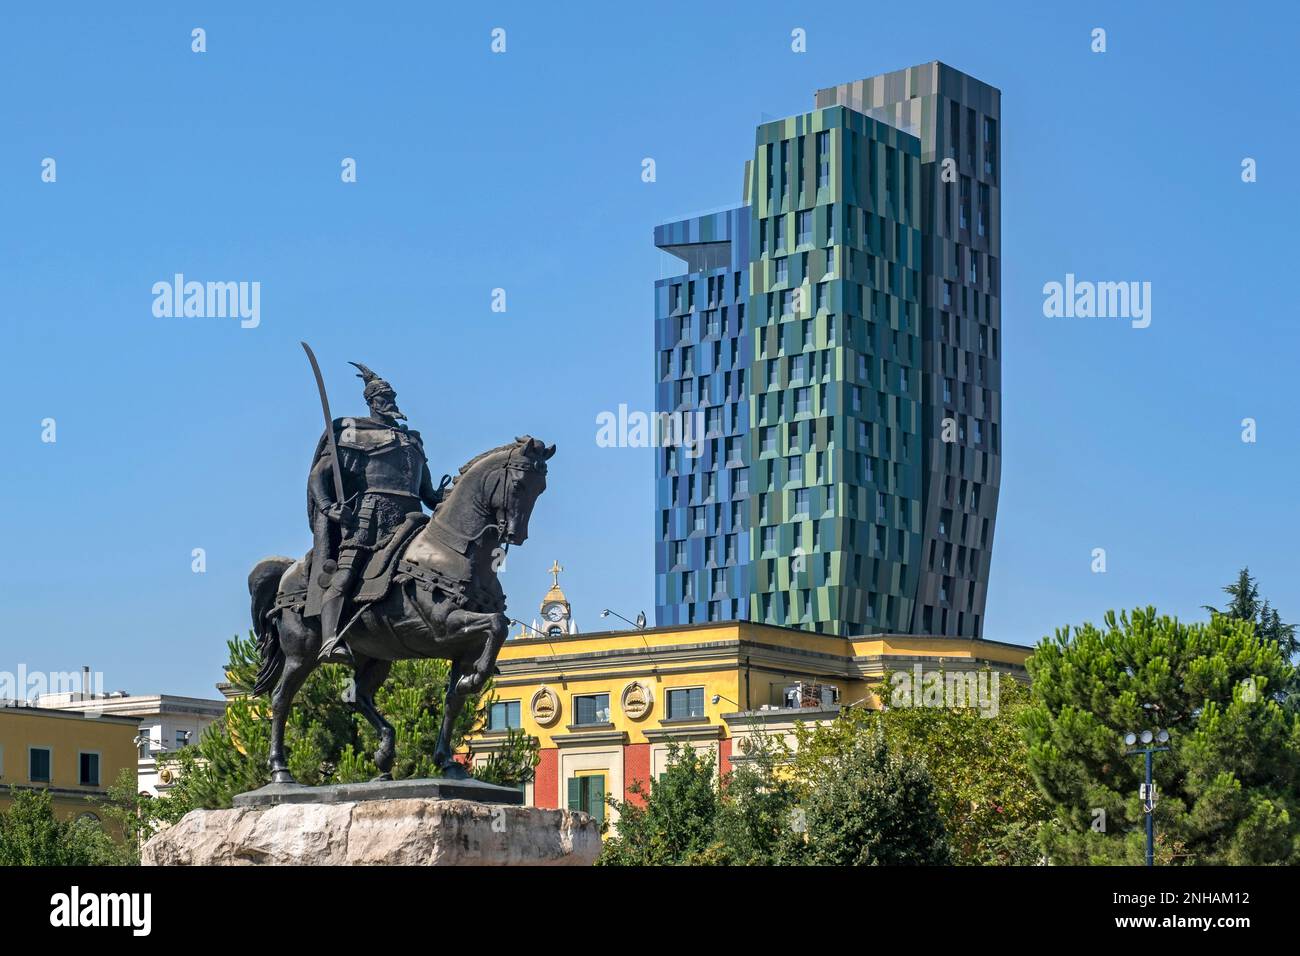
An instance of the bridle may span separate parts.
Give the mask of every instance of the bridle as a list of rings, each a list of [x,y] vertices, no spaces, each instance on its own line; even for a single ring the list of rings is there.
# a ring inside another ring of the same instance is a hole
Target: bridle
[[[521,458],[516,458],[517,453],[521,452],[525,446],[517,446],[508,452],[504,463],[499,468],[506,473],[503,501],[496,527],[498,535],[498,542],[503,554],[508,553],[510,542],[507,536],[509,517],[511,513],[512,497],[516,484],[531,471],[546,475],[547,465],[545,460],[525,455]]]
[[[444,543],[463,555],[468,555],[473,545],[490,529],[495,528],[500,546],[508,551],[509,543],[507,536],[509,518],[514,498],[514,483],[530,472],[547,473],[546,461],[529,455],[524,450],[524,446],[516,446],[505,452],[505,459],[480,478],[473,479],[482,482],[481,487],[486,495],[489,474],[504,473],[505,488],[499,514],[494,523],[487,523],[475,535],[471,536],[447,525],[443,506],[439,507],[429,523],[439,534]],[[453,490],[461,483],[467,480],[467,474],[463,473],[451,483]]]

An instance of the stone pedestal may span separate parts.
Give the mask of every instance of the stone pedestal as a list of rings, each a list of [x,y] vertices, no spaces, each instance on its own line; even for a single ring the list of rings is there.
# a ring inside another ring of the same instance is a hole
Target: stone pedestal
[[[332,788],[270,787],[239,796],[230,810],[193,810],[174,826],[154,836],[142,847],[142,865],[587,865],[593,863],[602,848],[598,824],[586,813],[538,808],[449,796],[454,788],[486,787],[473,781],[399,781],[390,796],[385,793],[393,784],[366,784]],[[430,784],[448,792],[448,796],[421,795]],[[481,792],[488,799],[501,795]]]

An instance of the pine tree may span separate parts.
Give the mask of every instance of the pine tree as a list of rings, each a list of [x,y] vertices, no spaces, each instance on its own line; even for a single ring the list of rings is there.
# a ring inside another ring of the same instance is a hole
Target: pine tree
[[[1102,629],[1088,623],[1043,639],[1029,660],[1034,704],[1023,716],[1031,773],[1052,807],[1052,818],[1039,834],[1050,860],[1061,863],[1139,864],[1144,858],[1145,836],[1138,787],[1143,778],[1142,758],[1127,755],[1123,735],[1147,729],[1168,729],[1170,751],[1155,754],[1157,857],[1160,862],[1187,864],[1267,864],[1300,862],[1300,716],[1283,709],[1271,691],[1292,681],[1295,671],[1276,643],[1258,635],[1250,621],[1216,612],[1209,623],[1185,624],[1148,608],[1118,615],[1108,611]],[[1241,588],[1242,611],[1249,610],[1250,588]]]
[[[1296,625],[1283,623],[1278,611],[1265,599],[1260,601],[1258,583],[1246,567],[1242,567],[1236,581],[1221,589],[1233,599],[1223,611],[1209,605],[1202,606],[1213,615],[1223,615],[1234,619],[1253,623],[1257,634],[1277,645],[1286,661],[1293,661],[1300,649]],[[1297,676],[1285,684],[1274,687],[1273,692],[1278,700],[1291,709],[1300,711],[1300,671]]]
[[[1276,644],[1288,660],[1292,660],[1300,649],[1300,643],[1296,636],[1296,625],[1283,623],[1276,608],[1271,607],[1266,599],[1261,608],[1257,626],[1257,630],[1262,636]]]
[[[1213,614],[1222,614],[1240,620],[1256,622],[1258,618],[1260,607],[1257,582],[1250,573],[1248,567],[1244,567],[1239,571],[1238,580],[1221,589],[1233,599],[1226,609],[1220,610],[1208,605],[1202,606]]]

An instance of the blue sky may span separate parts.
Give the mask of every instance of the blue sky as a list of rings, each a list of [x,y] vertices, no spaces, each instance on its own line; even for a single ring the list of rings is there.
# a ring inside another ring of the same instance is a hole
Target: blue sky
[[[1286,619],[1300,619],[1293,471],[1297,460],[1294,294],[1297,207],[1293,5],[1091,4],[1087,14],[1040,3],[490,5],[456,14],[424,4],[319,6],[308,16],[259,11],[260,4],[145,4],[6,15],[0,38],[0,289],[3,305],[0,437],[8,456],[0,512],[0,670],[103,670],[108,688],[212,696],[230,635],[248,629],[246,572],[262,555],[305,551],[304,479],[321,414],[298,340],[310,340],[321,359],[337,415],[363,409],[348,360],[364,361],[393,382],[440,475],[484,448],[526,431],[560,445],[525,548],[512,551],[504,580],[514,613],[531,620],[556,557],[581,628],[598,629],[600,608],[653,612],[651,452],[595,446],[597,413],[652,405],[652,285],[661,267],[650,237],[655,223],[737,201],[757,122],[811,109],[814,89],[938,58],[1003,90],[1003,479],[985,636],[1030,644],[1059,625],[1098,619],[1106,608],[1149,604],[1191,618],[1248,562]],[[233,319],[155,319],[150,286],[179,272],[193,279],[261,282],[261,326],[242,330]],[[1042,285],[1065,276],[1152,282],[1152,324],[1043,317]],[[340,183],[342,158],[357,159],[358,183]],[[1241,183],[1242,158],[1258,160],[1258,183]],[[206,29],[208,53],[191,53],[191,28]],[[507,53],[489,52],[492,28],[506,29]],[[1092,28],[1107,29],[1107,53],[1090,52]],[[807,30],[808,53],[790,52],[792,29]],[[1258,442],[1240,441],[1244,417],[1258,420]],[[207,573],[191,573],[191,549],[206,549]],[[1107,549],[1107,574],[1090,572],[1095,547]],[[57,160],[57,182],[40,182],[43,158]],[[657,160],[657,183],[640,181],[645,156]],[[40,441],[44,418],[57,420],[57,443]],[[495,287],[508,293],[504,315],[489,309]]]

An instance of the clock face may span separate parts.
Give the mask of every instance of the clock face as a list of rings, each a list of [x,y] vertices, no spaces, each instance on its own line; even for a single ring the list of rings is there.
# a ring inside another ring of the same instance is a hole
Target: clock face
[[[550,622],[559,622],[565,615],[565,611],[563,605],[556,603],[552,603],[544,610],[544,615]]]

